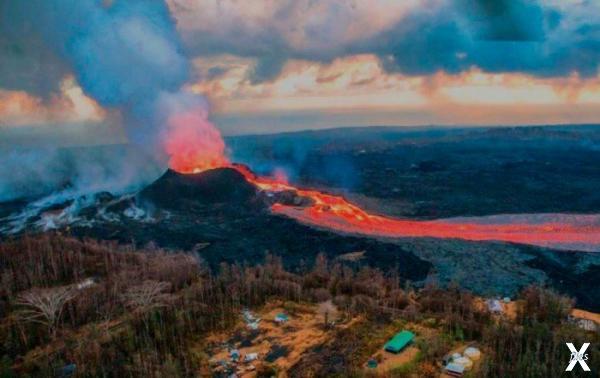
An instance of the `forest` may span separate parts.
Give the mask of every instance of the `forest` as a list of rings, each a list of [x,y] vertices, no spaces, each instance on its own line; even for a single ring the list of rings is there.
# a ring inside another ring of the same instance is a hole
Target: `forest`
[[[475,340],[487,355],[477,375],[485,377],[505,377],[509,376],[548,377],[564,371],[570,357],[564,342],[571,342],[578,346],[590,341],[588,364],[593,372],[600,369],[600,338],[597,332],[586,331],[566,320],[574,304],[572,300],[546,288],[532,286],[522,289],[515,319],[497,318],[480,305],[476,296],[455,286],[439,287],[434,281],[419,287],[395,273],[337,260],[329,261],[322,255],[293,272],[287,271],[276,254],[266,254],[262,264],[252,265],[221,264],[218,270],[212,269],[198,256],[187,253],[162,250],[152,245],[142,249],[120,244],[77,239],[57,234],[46,234],[5,241],[0,244],[0,377],[32,376],[183,377],[206,376],[210,359],[202,345],[207,335],[232,328],[239,321],[242,308],[258,309],[273,299],[287,303],[319,303],[330,299],[343,314],[361,319],[348,328],[331,330],[332,339],[305,355],[286,374],[299,377],[344,376],[364,376],[361,366],[368,355],[381,346],[369,342],[372,331],[404,322],[427,325],[440,331],[440,336],[419,345],[419,359],[409,366],[390,372],[390,376],[438,376],[437,365],[454,340]],[[279,373],[273,368],[257,372],[257,376],[271,376]]]

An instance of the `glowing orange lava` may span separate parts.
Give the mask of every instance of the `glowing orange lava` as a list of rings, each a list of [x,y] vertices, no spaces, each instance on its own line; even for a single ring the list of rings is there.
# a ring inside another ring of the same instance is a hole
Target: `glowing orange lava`
[[[311,198],[313,205],[298,207],[274,203],[271,208],[272,212],[293,218],[303,223],[347,233],[358,234],[377,237],[424,237],[458,239],[477,241],[501,241],[564,249],[591,251],[600,251],[600,215],[563,215],[557,214],[482,217],[445,219],[432,221],[421,221],[396,219],[370,214],[357,206],[347,201],[343,197],[312,190],[299,189],[287,183],[268,177],[258,177],[243,166],[232,165],[261,190],[273,192],[289,190],[295,191],[298,196]]]
[[[540,246],[566,250],[600,251],[600,215],[530,214],[464,218],[455,218],[426,221],[395,219],[369,213],[339,196],[313,190],[298,188],[279,178],[257,176],[243,165],[227,164],[226,166],[238,170],[249,181],[262,191],[271,192],[294,191],[299,197],[307,197],[312,200],[310,205],[294,206],[275,203],[270,207],[273,213],[287,216],[305,224],[346,233],[389,238],[423,237],[477,241],[500,241]]]
[[[181,111],[169,117],[167,121],[167,133],[164,149],[169,158],[169,166],[176,171],[183,173],[198,173],[205,170],[230,165],[225,153],[225,144],[218,129],[209,121],[207,111],[201,107],[195,107],[185,111]]]

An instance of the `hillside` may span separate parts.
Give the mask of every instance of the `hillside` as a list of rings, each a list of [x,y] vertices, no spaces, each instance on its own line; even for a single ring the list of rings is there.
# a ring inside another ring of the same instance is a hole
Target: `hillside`
[[[415,347],[419,352],[403,363],[392,367],[393,376],[438,376],[443,355],[466,343],[476,343],[485,357],[473,373],[477,376],[519,376],[546,377],[563,368],[570,355],[562,341],[591,342],[589,365],[594,370],[600,368],[598,334],[580,329],[566,321],[572,306],[570,300],[543,289],[531,287],[523,291],[513,318],[492,315],[476,296],[456,288],[440,289],[433,284],[418,290],[409,285],[402,286],[396,276],[386,276],[380,270],[368,268],[350,269],[338,261],[319,256],[313,267],[297,274],[286,271],[277,256],[267,256],[264,264],[253,266],[223,264],[218,273],[212,275],[202,261],[186,253],[166,254],[160,250],[141,250],[88,240],[82,241],[57,235],[47,235],[0,243],[0,274],[3,284],[0,290],[0,371],[4,377],[29,376],[207,376],[218,370],[213,354],[222,353],[224,347],[257,348],[265,339],[270,343],[253,365],[258,376],[311,376],[371,374],[364,365],[370,357],[383,358],[381,348],[387,338],[402,329],[412,329],[417,335]],[[254,336],[243,325],[242,309],[248,309],[265,317]],[[290,325],[269,325],[270,316],[283,311],[290,317]],[[300,343],[302,330],[314,334],[309,343]],[[225,370],[247,368],[247,364],[228,364]]]

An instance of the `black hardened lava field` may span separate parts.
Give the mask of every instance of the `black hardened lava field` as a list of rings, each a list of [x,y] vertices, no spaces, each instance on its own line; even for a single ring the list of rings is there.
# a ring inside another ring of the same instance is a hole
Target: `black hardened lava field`
[[[0,378],[37,377],[390,378],[473,378],[599,376],[600,353],[600,0],[217,0],[0,0]]]

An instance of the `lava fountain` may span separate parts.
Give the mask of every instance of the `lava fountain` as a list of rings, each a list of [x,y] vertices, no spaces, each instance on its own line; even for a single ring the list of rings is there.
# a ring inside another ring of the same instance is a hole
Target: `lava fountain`
[[[211,169],[230,165],[225,153],[225,144],[218,129],[209,121],[207,108],[200,106],[194,106],[170,115],[166,120],[167,126],[164,145],[164,151],[169,157],[169,166],[174,170],[183,173],[198,173],[208,169]]]

